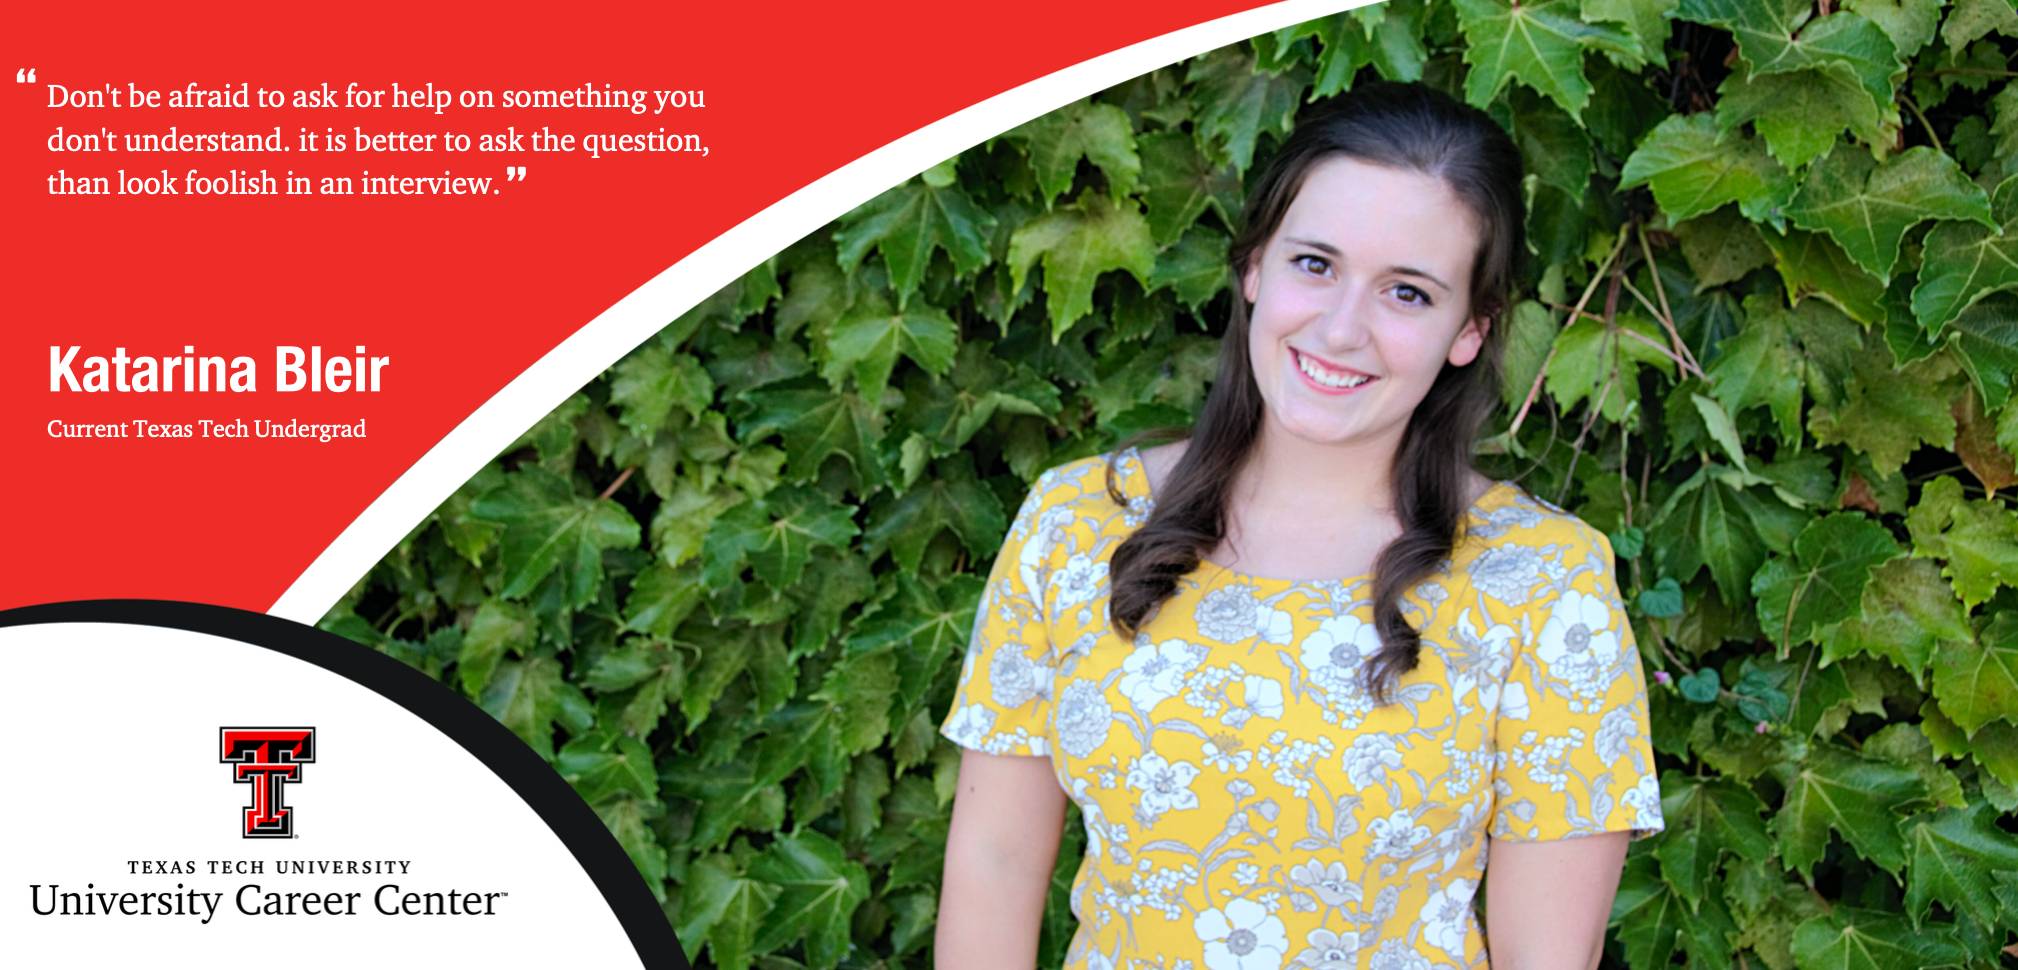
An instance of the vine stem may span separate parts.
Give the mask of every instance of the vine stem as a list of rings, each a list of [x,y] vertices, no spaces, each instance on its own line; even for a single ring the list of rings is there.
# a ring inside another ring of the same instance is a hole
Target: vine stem
[[[598,496],[599,501],[611,498],[616,491],[631,478],[635,471],[635,466],[624,468],[615,480],[610,483]]]
[[[1925,130],[1933,148],[1937,151],[1945,154],[1945,150],[1933,127],[1912,98],[1902,92],[1900,97],[1918,120]]]
[[[1600,281],[1605,278],[1606,271],[1622,252],[1629,234],[1622,232],[1614,247],[1597,269],[1570,314],[1569,319],[1572,323],[1579,317],[1594,294]],[[1528,391],[1509,428],[1508,435],[1511,439],[1517,434],[1532,406],[1538,397],[1550,364],[1555,354],[1554,344],[1534,378]]]

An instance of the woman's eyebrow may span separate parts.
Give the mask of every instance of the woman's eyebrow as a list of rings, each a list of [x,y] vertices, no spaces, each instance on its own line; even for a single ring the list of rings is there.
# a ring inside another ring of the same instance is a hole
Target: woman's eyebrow
[[[1387,268],[1387,272],[1420,277],[1433,283],[1448,293],[1454,292],[1453,288],[1437,277],[1421,269],[1402,265],[1394,265]],[[1336,260],[1341,259],[1343,254],[1335,246],[1321,241],[1297,237],[1284,237],[1286,242],[1315,249]]]

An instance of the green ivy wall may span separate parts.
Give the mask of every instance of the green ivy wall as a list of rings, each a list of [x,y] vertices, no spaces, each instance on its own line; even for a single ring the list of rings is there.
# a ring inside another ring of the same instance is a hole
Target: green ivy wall
[[[791,247],[658,334],[536,426],[409,536],[323,623],[439,677],[499,718],[569,779],[627,848],[689,947],[722,967],[926,967],[957,751],[936,737],[987,568],[1030,481],[1048,466],[1105,450],[1136,428],[1188,423],[1209,384],[1229,298],[1224,260],[1244,181],[1308,102],[1373,77],[1426,81],[1486,109],[1514,135],[1526,160],[1533,273],[1511,318],[1507,397],[1480,460],[1610,533],[1650,677],[1668,832],[1634,847],[1618,894],[1606,961],[1628,967],[1997,967],[2018,919],[2018,514],[2008,500],[2018,448],[2018,16],[2008,0],[1391,0],[1206,54],[1068,106],[935,167]],[[1081,844],[1070,823],[1042,945],[1054,966],[1072,929],[1062,898]]]

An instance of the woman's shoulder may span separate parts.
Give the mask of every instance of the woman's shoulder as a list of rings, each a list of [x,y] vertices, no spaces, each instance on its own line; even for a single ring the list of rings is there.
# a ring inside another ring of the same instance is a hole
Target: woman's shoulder
[[[1514,483],[1502,482],[1473,512],[1463,543],[1453,557],[1454,572],[1461,574],[1475,588],[1511,605],[1535,601],[1541,583],[1560,591],[1576,576],[1591,574],[1602,587],[1610,587],[1615,555],[1607,534],[1583,518]]]
[[[1118,509],[1146,510],[1148,492],[1142,477],[1142,469],[1133,450],[1118,450],[1077,458],[1048,467],[1031,483],[1018,519],[1032,522],[1048,513],[1070,510],[1091,512]]]

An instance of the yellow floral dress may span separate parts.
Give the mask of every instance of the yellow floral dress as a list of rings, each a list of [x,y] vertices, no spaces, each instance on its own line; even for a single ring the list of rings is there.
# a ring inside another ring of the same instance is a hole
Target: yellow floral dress
[[[1624,829],[1639,839],[1664,827],[1648,729],[1644,672],[1616,586],[1608,540],[1585,522],[1502,481],[1467,511],[1467,532],[1445,569],[1404,597],[1404,613],[1423,634],[1419,666],[1399,680],[1394,702],[1376,708],[1357,680],[1358,667],[1377,649],[1369,576],[1313,582],[1244,575],[1207,561],[1191,573],[1130,643],[1111,630],[1107,609],[1110,553],[1148,518],[1154,501],[1139,451],[1132,449],[1064,464],[1042,474],[1021,506],[987,582],[954,701],[940,731],[961,746],[993,754],[1049,756],[1058,782],[1081,811],[1088,846],[1069,898],[1078,923],[1066,967],[1183,970],[1421,970],[1486,967],[1485,941],[1472,907],[1486,864],[1487,838],[1535,842]],[[1116,505],[1104,487],[1110,460],[1128,502]]]

